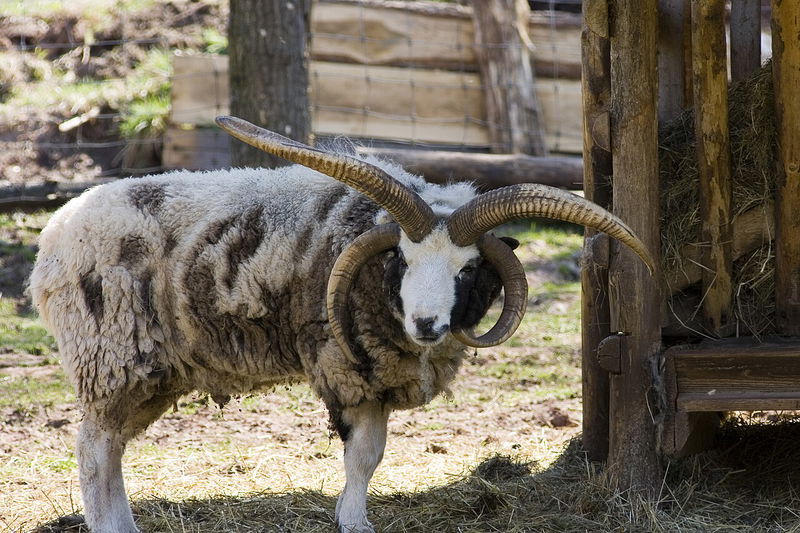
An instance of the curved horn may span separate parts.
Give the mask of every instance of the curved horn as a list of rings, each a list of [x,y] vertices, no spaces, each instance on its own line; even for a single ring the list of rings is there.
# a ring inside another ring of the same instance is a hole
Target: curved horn
[[[329,176],[355,189],[371,199],[389,212],[412,241],[419,242],[429,233],[436,223],[436,218],[428,204],[415,192],[395,179],[385,171],[375,166],[349,156],[334,154],[319,150],[264,129],[239,118],[227,116],[220,116],[215,119],[218,126],[231,135],[259,149],[320,172]]]
[[[479,348],[493,346],[501,343],[510,338],[520,324],[526,310],[527,302],[527,281],[523,267],[510,247],[499,239],[489,234],[483,234],[475,244],[484,256],[498,270],[504,289],[504,303],[501,315],[496,324],[486,333],[479,337],[475,337],[472,333],[465,330],[453,330],[453,336],[459,341],[469,346]]]
[[[359,236],[340,254],[333,267],[328,281],[327,296],[327,308],[329,320],[333,334],[345,355],[352,362],[357,364],[357,360],[350,347],[346,328],[349,318],[347,311],[350,288],[360,269],[370,258],[399,244],[400,240],[400,227],[396,224],[385,224],[373,228]]]
[[[452,240],[456,245],[464,246],[477,241],[484,233],[501,224],[523,218],[538,217],[561,220],[586,226],[608,234],[626,245],[639,255],[652,274],[655,267],[655,262],[646,247],[626,224],[616,216],[596,204],[576,195],[552,187],[536,184],[521,184],[501,188],[482,194],[459,208],[448,218],[447,226]]]

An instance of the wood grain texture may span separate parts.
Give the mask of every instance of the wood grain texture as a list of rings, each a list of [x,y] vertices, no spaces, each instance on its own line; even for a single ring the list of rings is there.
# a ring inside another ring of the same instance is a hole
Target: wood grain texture
[[[698,166],[702,249],[701,254],[703,293],[702,308],[708,331],[723,337],[733,316],[732,305],[733,301],[731,239],[731,174],[728,120],[728,88],[725,31],[725,0],[692,0],[692,41],[696,147]]]
[[[371,66],[310,61],[312,130],[319,134],[402,140],[439,144],[462,144],[481,147],[489,144],[480,78],[477,74],[410,68]],[[191,56],[180,55],[173,58],[175,72],[171,119],[174,126],[185,124],[202,126],[212,124],[215,116],[228,113],[227,57],[203,55]],[[574,80],[542,80],[537,86],[537,94],[542,107],[545,129],[545,141],[549,150],[578,154],[582,148],[582,118],[580,105],[581,83]],[[165,150],[171,150],[168,138]]]
[[[688,412],[705,411],[799,408],[800,404],[800,341],[775,338],[763,342],[753,339],[739,339],[735,341],[711,342],[675,351],[670,356],[674,358],[677,408]]]
[[[775,108],[779,147],[778,180],[776,195],[776,315],[779,330],[786,335],[800,335],[800,99],[797,94],[800,83],[800,10],[795,0],[772,0],[773,72],[775,91]]]
[[[482,82],[491,151],[497,153],[519,153],[541,156],[546,154],[542,113],[534,85],[536,77],[531,64],[530,53],[531,44],[526,25],[529,8],[526,0],[484,0],[473,4],[476,55]]]
[[[616,0],[610,27],[611,43],[611,139],[613,159],[613,196],[614,212],[629,225],[656,258],[657,265],[660,247],[657,106],[657,0]],[[611,416],[609,466],[619,489],[637,488],[653,495],[660,482],[662,470],[656,451],[655,426],[648,403],[653,377],[653,364],[661,347],[660,324],[661,299],[657,282],[659,271],[651,278],[646,267],[629,251],[613,242],[609,275],[612,317],[611,330],[629,334],[622,356],[622,373],[611,378],[610,408]]]
[[[598,363],[597,349],[602,340],[611,335],[608,287],[608,268],[609,256],[608,239],[587,228],[584,235],[584,247],[585,267],[581,270],[582,304],[582,377],[583,423],[582,442],[590,460],[601,461],[607,459],[609,442],[609,375]],[[608,0],[585,0],[583,4],[584,23],[582,33],[582,75],[584,190],[586,198],[606,208],[611,206],[611,188],[607,178],[613,171],[612,167],[609,114],[611,93]],[[602,240],[606,246],[598,245]]]
[[[311,133],[308,62],[309,58],[311,0],[231,0],[228,29],[229,41],[229,94],[231,114],[298,141],[307,142]],[[231,145],[233,163],[238,166],[261,166],[272,167],[288,164],[285,160],[243,143],[235,143]]]

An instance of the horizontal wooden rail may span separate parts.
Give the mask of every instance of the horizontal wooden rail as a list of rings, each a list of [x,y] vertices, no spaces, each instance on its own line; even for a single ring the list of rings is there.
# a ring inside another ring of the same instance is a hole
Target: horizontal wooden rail
[[[0,186],[0,212],[8,212],[16,210],[22,210],[57,207],[78,196],[86,190],[94,186],[115,180],[112,177],[89,181],[74,181],[66,182],[42,181],[11,185]]]
[[[697,346],[672,348],[666,352],[667,367],[673,370],[666,374],[675,383],[667,383],[667,388],[674,391],[674,403],[670,407],[679,411],[690,412],[773,409],[800,409],[800,339],[790,340],[775,338],[762,342],[752,339],[737,339],[705,343]]]
[[[537,183],[574,190],[583,189],[583,165],[581,157],[537,157],[524,155],[488,154],[457,152],[378,148],[360,148],[359,152],[394,161],[410,172],[418,174],[435,183],[443,183],[455,181],[473,181],[483,190],[521,183]]]

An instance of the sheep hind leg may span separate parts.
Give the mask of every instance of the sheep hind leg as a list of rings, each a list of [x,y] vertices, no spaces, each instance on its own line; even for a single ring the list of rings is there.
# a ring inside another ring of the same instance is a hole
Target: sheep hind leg
[[[344,443],[345,450],[344,457],[346,480],[345,487],[337,502],[336,511],[336,519],[341,533],[373,533],[374,529],[367,519],[366,510],[366,495],[369,482],[384,454],[389,410],[378,403],[366,403],[356,407],[346,408],[343,413],[343,420],[351,429]]]
[[[139,530],[135,526],[125,491],[121,465],[121,461],[125,446],[121,431],[107,428],[91,418],[87,418],[82,422],[79,432],[77,446],[77,454],[80,482],[85,511],[85,518],[93,533],[135,533]]]
[[[118,412],[116,417],[121,423],[108,423],[104,416],[96,417],[88,414],[81,424],[77,442],[77,454],[81,491],[84,504],[86,522],[92,533],[135,533],[139,531],[135,525],[125,489],[122,471],[122,458],[128,441],[142,431],[162,414],[178,395],[170,394],[155,396],[139,404],[129,404],[125,414]]]

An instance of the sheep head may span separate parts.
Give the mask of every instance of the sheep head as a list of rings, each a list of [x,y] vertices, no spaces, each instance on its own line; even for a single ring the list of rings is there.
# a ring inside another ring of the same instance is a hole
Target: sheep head
[[[513,185],[482,194],[456,209],[449,217],[438,217],[418,194],[381,169],[357,159],[312,148],[234,117],[219,117],[215,120],[221,128],[235,137],[262,150],[323,173],[355,189],[371,199],[388,212],[396,222],[376,226],[355,239],[336,260],[328,282],[327,307],[332,331],[345,354],[355,361],[346,332],[348,298],[351,287],[361,267],[371,258],[392,249],[398,249],[402,256],[402,279],[399,295],[403,303],[403,323],[408,336],[422,346],[439,343],[449,330],[463,344],[474,347],[487,347],[502,343],[512,335],[521,322],[527,303],[527,283],[524,270],[509,244],[489,233],[495,227],[517,219],[538,217],[561,220],[583,225],[606,233],[628,246],[641,257],[652,273],[654,261],[644,245],[618,217],[583,198],[555,188],[536,184]],[[451,322],[459,281],[469,275],[471,267],[480,257],[488,261],[498,273],[505,295],[503,309],[497,323],[485,334],[477,336],[468,328]]]

